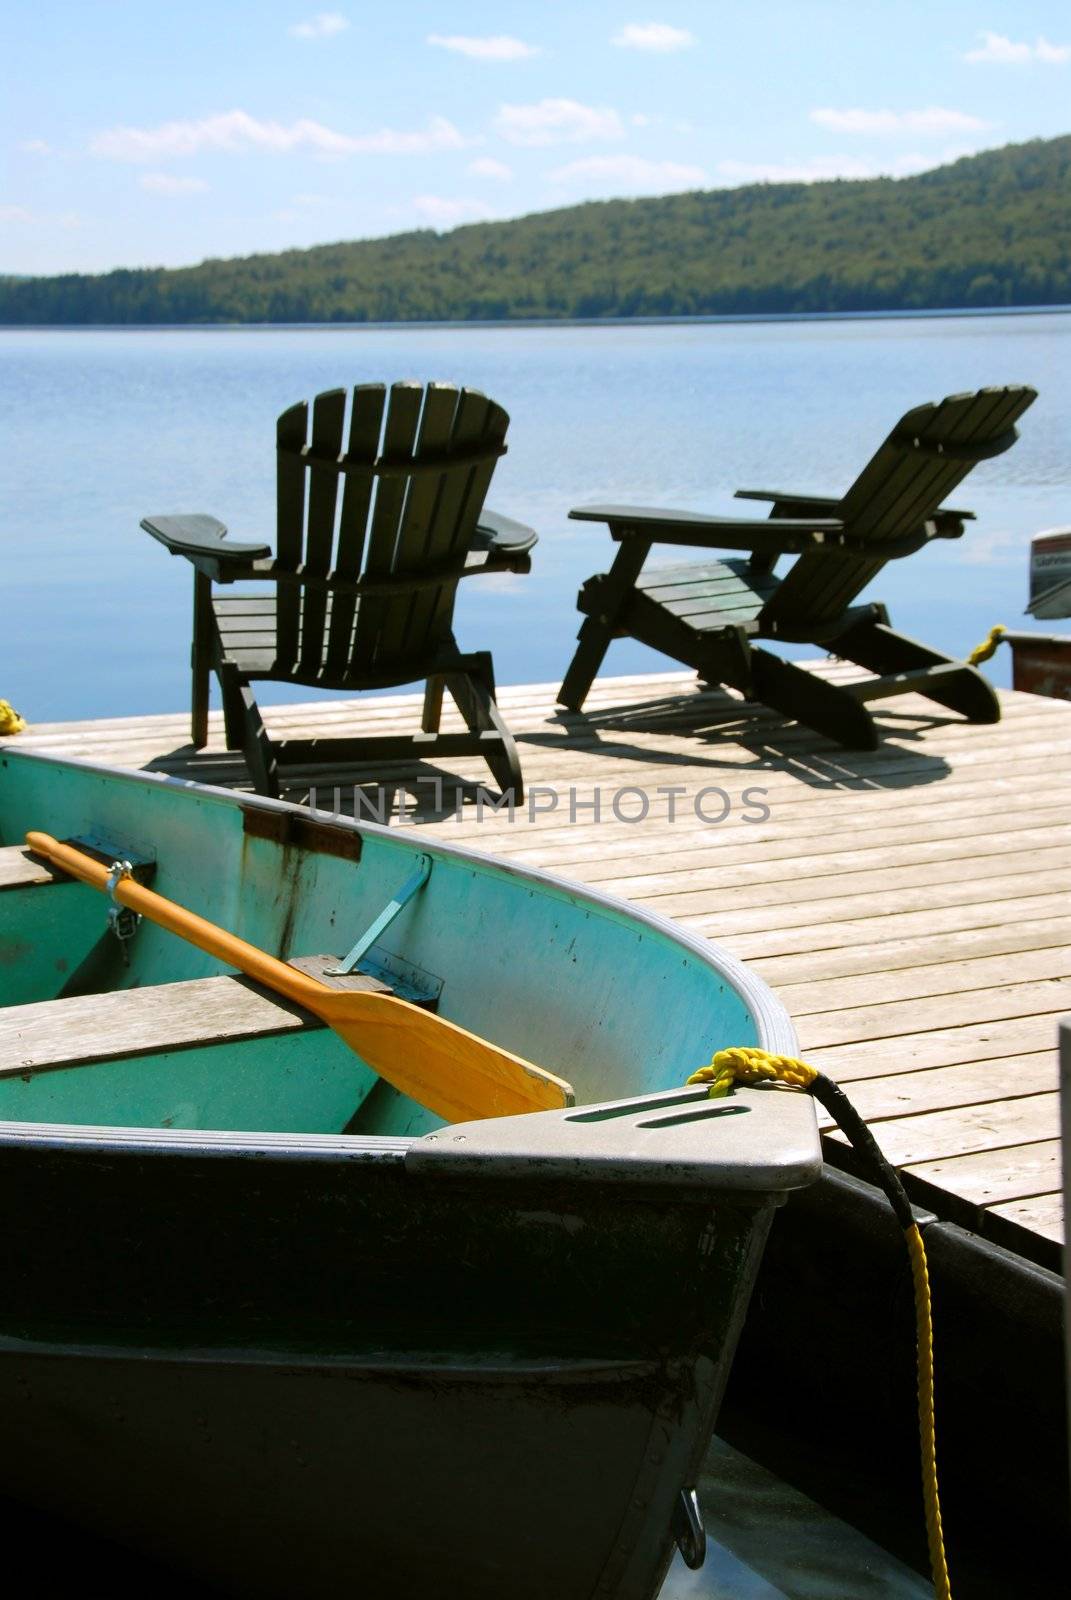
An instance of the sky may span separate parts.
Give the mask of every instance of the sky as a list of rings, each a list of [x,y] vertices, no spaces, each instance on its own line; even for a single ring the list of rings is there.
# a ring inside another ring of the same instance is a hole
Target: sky
[[[782,180],[909,174],[982,149],[1071,129],[1071,10],[1047,0],[639,0],[639,4],[517,0],[398,0],[387,6],[355,0],[35,0],[15,0],[6,16],[0,121],[0,272],[37,274],[193,262],[519,215],[587,200]]]

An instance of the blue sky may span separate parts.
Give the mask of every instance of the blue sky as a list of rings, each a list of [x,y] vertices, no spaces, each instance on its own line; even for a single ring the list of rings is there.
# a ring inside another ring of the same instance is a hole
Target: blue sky
[[[23,0],[9,13],[4,45],[8,71],[1,120],[0,271],[43,273],[201,260],[521,214],[590,199],[791,178],[907,174],[981,148],[1067,132],[1071,123],[1071,16],[1065,3],[995,0],[704,0],[574,4],[465,0],[399,0],[387,7],[342,0],[186,0],[173,7],[139,0]]]

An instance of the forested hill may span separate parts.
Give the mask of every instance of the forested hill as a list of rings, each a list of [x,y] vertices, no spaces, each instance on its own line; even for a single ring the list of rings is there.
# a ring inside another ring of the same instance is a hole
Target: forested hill
[[[591,203],[508,221],[464,226],[444,235],[425,230],[384,238],[239,259],[209,260],[193,268],[131,270],[30,279],[0,279],[0,324],[365,321],[654,316],[1038,305],[1071,302],[1071,136],[993,150],[910,178],[762,185],[635,200]]]

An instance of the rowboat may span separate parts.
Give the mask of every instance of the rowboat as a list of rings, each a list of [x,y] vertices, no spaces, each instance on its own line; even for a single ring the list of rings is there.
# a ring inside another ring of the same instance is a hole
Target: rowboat
[[[425,836],[154,775],[47,757],[0,748],[0,1185],[7,1220],[0,1247],[0,1492],[121,1541],[228,1592],[317,1598],[342,1592],[640,1600],[657,1594],[677,1543],[692,1564],[703,1558],[696,1484],[765,1239],[777,1205],[818,1174],[820,1157],[811,1098],[776,1088],[742,1089],[720,1102],[683,1080],[726,1044],[793,1053],[792,1023],[763,983],[715,945],[613,898]],[[228,971],[217,958],[113,903],[24,848],[25,833],[42,829],[327,983],[404,1000],[403,1018],[435,1017],[569,1080],[575,1105],[450,1123],[393,1086],[311,1012]]]

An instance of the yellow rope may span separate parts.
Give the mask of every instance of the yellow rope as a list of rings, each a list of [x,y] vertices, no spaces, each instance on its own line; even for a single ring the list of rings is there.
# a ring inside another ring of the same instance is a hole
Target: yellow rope
[[[4,736],[17,734],[25,730],[26,724],[24,720],[15,710],[8,701],[0,699],[0,736]]]
[[[710,1098],[719,1098],[729,1093],[734,1083],[754,1084],[763,1081],[779,1080],[797,1087],[808,1088],[817,1075],[816,1069],[797,1059],[772,1054],[756,1048],[744,1047],[733,1047],[715,1053],[710,1064],[699,1069],[686,1080],[688,1085],[706,1083],[710,1085]]]
[[[944,1546],[936,1467],[932,1306],[925,1248],[921,1231],[913,1221],[904,1230],[912,1274],[916,1319],[918,1406],[923,1495],[931,1571],[936,1600],[952,1600]],[[735,1083],[754,1084],[765,1081],[779,1081],[795,1087],[836,1095],[840,1094],[819,1071],[799,1059],[772,1054],[757,1048],[736,1047],[716,1052],[710,1063],[688,1077],[687,1084],[708,1084],[710,1097],[718,1098],[728,1094]],[[888,1173],[904,1215],[911,1214],[899,1180],[875,1148],[874,1153]]]
[[[936,1468],[932,1304],[925,1248],[921,1231],[916,1224],[904,1232],[912,1270],[916,1316],[917,1346],[918,1406],[924,1505],[929,1555],[935,1593],[939,1600],[951,1600],[951,1589],[945,1554]]]
[[[966,659],[969,665],[976,666],[992,657],[995,653],[1008,629],[1003,625],[996,625],[990,629],[986,639],[972,650]]]

